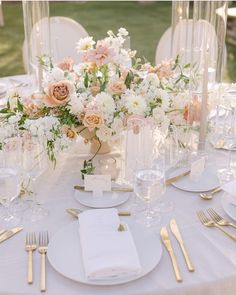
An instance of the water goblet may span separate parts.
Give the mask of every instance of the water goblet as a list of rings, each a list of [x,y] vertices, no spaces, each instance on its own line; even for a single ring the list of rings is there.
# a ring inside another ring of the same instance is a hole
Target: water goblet
[[[4,228],[14,226],[18,224],[20,220],[20,219],[16,214],[12,213],[11,208],[12,203],[18,196],[20,192],[20,178],[17,170],[15,169],[8,168],[4,167],[0,167],[0,202],[3,207],[4,207],[3,211],[1,215],[1,227]]]
[[[164,172],[152,169],[146,169],[144,170],[140,170],[136,172],[135,176],[134,187],[134,191],[137,196],[146,203],[146,210],[141,212],[136,215],[136,220],[141,223],[148,227],[152,227],[160,223],[161,218],[160,214],[155,210],[152,210],[151,203],[161,198],[161,196],[165,189],[165,181]]]

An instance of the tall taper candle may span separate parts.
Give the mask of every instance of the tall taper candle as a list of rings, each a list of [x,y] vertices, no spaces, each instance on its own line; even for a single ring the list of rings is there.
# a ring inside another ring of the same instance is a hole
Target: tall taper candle
[[[208,47],[205,52],[204,67],[202,87],[202,93],[201,110],[200,125],[199,140],[198,149],[200,150],[204,150],[205,148],[206,138],[207,132],[207,128],[208,108],[208,60],[209,56]]]

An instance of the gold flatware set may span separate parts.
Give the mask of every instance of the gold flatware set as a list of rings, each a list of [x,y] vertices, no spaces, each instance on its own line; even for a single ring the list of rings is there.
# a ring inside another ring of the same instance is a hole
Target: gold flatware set
[[[36,234],[33,232],[28,232],[26,236],[25,249],[28,253],[28,274],[27,278],[28,284],[32,284],[33,282],[33,253],[38,247],[38,252],[40,253],[41,257],[41,262],[40,283],[40,291],[45,293],[46,289],[46,255],[48,247],[49,239],[47,230],[43,232],[39,233],[38,245],[36,239]]]
[[[209,227],[214,227],[218,229],[222,232],[227,236],[233,240],[236,241],[236,235],[234,235],[228,231],[227,231],[222,227],[229,226],[230,226],[236,229],[236,224],[234,224],[230,222],[218,214],[214,209],[210,208],[206,210],[208,214],[208,215],[203,211],[202,210],[197,212],[197,215],[200,221],[204,226]]]
[[[182,282],[182,277],[178,264],[174,251],[169,235],[167,227],[162,227],[160,233],[161,239],[167,250],[171,259],[172,264],[176,279],[177,282]],[[194,272],[194,268],[190,258],[184,242],[177,223],[175,219],[171,219],[170,223],[170,227],[171,231],[175,237],[180,246],[182,252],[189,272]]]

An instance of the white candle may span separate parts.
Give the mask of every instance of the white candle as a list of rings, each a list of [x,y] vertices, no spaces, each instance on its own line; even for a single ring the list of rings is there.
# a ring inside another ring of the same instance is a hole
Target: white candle
[[[117,175],[116,160],[117,159],[111,158],[104,158],[99,160],[100,168],[100,173],[106,175],[111,175],[111,179],[113,180],[116,179]]]
[[[205,54],[204,69],[203,75],[202,90],[201,112],[200,123],[200,127],[199,140],[198,149],[200,150],[204,150],[205,146],[207,131],[207,126],[208,106],[208,55],[209,57],[208,49],[207,49]]]

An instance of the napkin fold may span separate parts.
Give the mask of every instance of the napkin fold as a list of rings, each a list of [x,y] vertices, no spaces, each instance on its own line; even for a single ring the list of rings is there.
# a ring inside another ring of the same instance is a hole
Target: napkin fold
[[[132,276],[141,272],[141,267],[136,247],[131,233],[127,225],[120,221],[117,210],[113,208],[111,209],[98,209],[88,210],[79,215],[79,231],[83,263],[86,277],[90,280],[95,280],[110,279],[120,277]],[[125,227],[125,231],[117,231],[121,222]]]
[[[224,191],[230,195],[230,202],[234,205],[236,205],[236,179],[233,180],[222,185],[221,187]]]

